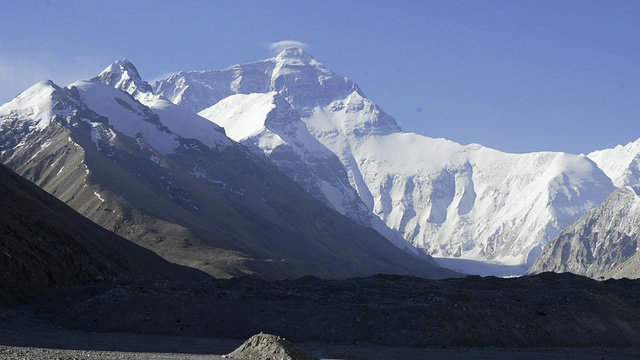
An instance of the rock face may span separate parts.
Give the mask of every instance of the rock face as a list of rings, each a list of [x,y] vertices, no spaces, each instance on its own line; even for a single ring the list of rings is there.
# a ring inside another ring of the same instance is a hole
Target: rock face
[[[234,114],[245,114],[253,104],[244,104],[239,98],[271,96],[289,104],[275,107],[284,110],[289,105],[297,114],[278,124],[284,133],[298,134],[296,148],[305,147],[308,152],[313,150],[311,143],[303,140],[309,133],[340,160],[350,184],[367,208],[386,224],[415,246],[425,249],[431,255],[515,264],[533,264],[543,245],[553,239],[559,232],[601,201],[615,189],[609,178],[589,158],[561,153],[507,154],[478,145],[461,145],[454,142],[402,132],[396,121],[366,96],[355,83],[331,71],[301,49],[291,48],[271,59],[215,71],[181,72],[154,84],[154,91],[175,103],[202,114],[226,127],[246,126],[251,119]],[[265,154],[274,148],[274,135],[257,132],[243,135],[243,141],[251,142]],[[336,197],[336,188],[316,185],[328,200]],[[234,111],[225,110],[225,119],[214,116],[231,103],[239,107]],[[350,207],[334,206],[337,210],[356,218]],[[309,158],[300,157],[305,166],[314,167]],[[277,163],[283,164],[275,155],[270,157]],[[298,117],[306,126],[299,126]]]
[[[261,333],[253,336],[235,350],[228,355],[228,357],[245,359],[261,359],[284,360],[316,360],[316,358],[309,355],[304,352],[285,339],[275,335]]]
[[[640,278],[640,252],[637,252],[635,255],[619,265],[614,267],[602,276],[606,279],[620,279],[625,278],[632,279],[636,279]]]
[[[224,135],[219,126],[148,91],[130,64],[111,65],[115,73],[103,72],[95,81],[79,81],[63,88],[49,81],[37,84],[0,108],[0,160],[21,175],[37,184],[101,226],[154,251],[173,262],[197,268],[217,277],[257,274],[272,278],[288,278],[312,274],[323,277],[338,278],[379,273],[411,274],[438,278],[459,275],[398,249],[372,229],[361,226],[322,204],[274,166]],[[114,87],[112,83],[123,86],[135,96]]]
[[[545,247],[541,255],[531,269],[529,273],[538,273],[546,271],[563,272],[568,272],[596,278],[603,276],[609,271],[624,265],[623,263],[634,256],[639,251],[640,242],[640,186],[625,186],[615,191],[602,203],[560,233],[558,237]],[[621,271],[616,277],[623,276]]]
[[[40,188],[0,164],[0,305],[15,305],[51,289],[109,280],[115,277],[144,278],[154,280],[166,279],[185,280],[195,279],[199,272],[171,264],[150,251],[141,247],[98,226]]]

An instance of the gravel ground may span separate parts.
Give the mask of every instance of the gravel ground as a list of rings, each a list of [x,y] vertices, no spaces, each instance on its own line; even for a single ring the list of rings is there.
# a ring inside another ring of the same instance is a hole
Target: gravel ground
[[[313,353],[321,359],[365,360],[370,359],[390,360],[447,359],[469,360],[476,359],[482,360],[487,359],[505,360],[510,359],[546,359],[550,360],[591,359],[598,360],[603,359],[640,359],[640,354],[637,349],[602,349],[598,348],[590,349],[586,348],[570,349],[566,348],[558,349],[541,349],[519,350],[495,349],[422,349],[390,348],[375,346],[355,346],[321,345],[324,349],[309,348],[309,353]],[[99,350],[72,350],[26,347],[14,347],[0,345],[0,359],[61,360],[100,359],[114,360],[173,359],[171,360],[230,359],[224,355],[175,353],[127,352]]]
[[[640,281],[620,280],[599,282],[569,274],[543,274],[533,277],[506,279],[473,277],[439,281],[384,275],[340,281],[323,280],[311,277],[288,281],[267,281],[251,278],[209,281],[196,283],[144,282],[98,284],[57,290],[21,308],[9,310],[0,308],[0,359],[218,359],[232,352],[251,336],[261,332],[282,336],[307,353],[320,359],[596,359],[640,359]]]
[[[43,315],[13,310],[0,310],[0,359],[65,360],[96,359],[118,360],[167,359],[213,359],[226,359],[224,355],[231,352],[243,343],[243,339],[201,338],[123,333],[100,333],[79,331],[48,325],[48,318]],[[377,359],[383,360],[454,359],[464,360],[479,359],[595,359],[640,359],[640,348],[548,348],[526,349],[486,348],[453,348],[433,347],[421,348],[389,347],[363,343],[355,344],[321,343],[306,342],[294,344],[306,352],[320,359],[370,360]]]

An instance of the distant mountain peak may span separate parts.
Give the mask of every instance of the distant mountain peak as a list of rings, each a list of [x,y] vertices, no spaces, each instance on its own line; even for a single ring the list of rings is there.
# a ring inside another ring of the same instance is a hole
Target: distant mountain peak
[[[130,73],[134,79],[142,80],[142,79],[137,69],[133,63],[129,60],[127,58],[123,58],[123,59],[115,61],[106,68],[101,74],[109,72],[122,74],[123,73]]]
[[[277,64],[286,65],[313,66],[323,65],[319,62],[312,56],[299,47],[291,47],[285,49],[280,53],[274,59]]]
[[[301,48],[299,47],[289,47],[280,52],[280,54],[276,57],[278,58],[293,57],[298,58],[303,57],[308,58],[312,58],[312,56],[310,55]]]
[[[48,79],[45,80],[40,83],[47,86],[56,87],[58,86],[52,81],[53,80]]]
[[[115,61],[102,71],[98,76],[91,79],[93,81],[99,81],[127,92],[135,96],[138,93],[152,93],[153,90],[150,84],[143,80],[134,64],[126,58]]]

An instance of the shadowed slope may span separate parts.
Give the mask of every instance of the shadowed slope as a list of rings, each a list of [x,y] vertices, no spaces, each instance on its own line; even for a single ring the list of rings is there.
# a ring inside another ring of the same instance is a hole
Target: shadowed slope
[[[185,280],[192,279],[200,272],[171,264],[150,251],[140,247],[100,227],[57,199],[0,164],[0,266],[0,304],[13,305],[31,298],[48,289],[105,280],[114,277]]]

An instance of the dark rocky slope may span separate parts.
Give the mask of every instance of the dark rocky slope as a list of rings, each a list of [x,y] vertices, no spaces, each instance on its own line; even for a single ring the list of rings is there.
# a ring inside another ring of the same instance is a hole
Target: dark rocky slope
[[[0,164],[0,305],[14,305],[29,299],[49,289],[108,280],[115,277],[185,280],[193,279],[197,275],[201,277],[207,276],[196,270],[181,267],[170,263],[153,253],[100,227],[54,197]]]

